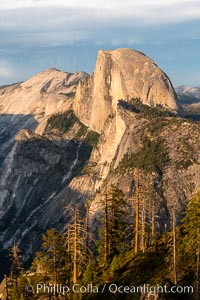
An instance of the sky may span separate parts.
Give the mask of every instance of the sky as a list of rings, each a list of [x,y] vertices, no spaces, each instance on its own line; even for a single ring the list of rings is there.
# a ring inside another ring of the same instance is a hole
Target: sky
[[[89,0],[1,0],[0,9],[0,85],[23,81],[48,68],[52,67],[69,72],[85,71],[91,74],[94,70],[98,50],[103,49],[132,48],[143,52],[154,60],[170,78],[174,86],[185,85],[200,86],[200,0]]]

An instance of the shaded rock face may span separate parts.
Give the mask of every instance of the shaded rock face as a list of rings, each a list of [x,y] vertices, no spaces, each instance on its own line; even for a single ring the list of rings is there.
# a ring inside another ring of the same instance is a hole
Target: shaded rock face
[[[95,70],[93,75],[78,87],[73,105],[74,110],[77,115],[85,124],[90,125],[95,131],[102,132],[107,116],[114,114],[117,106],[118,100],[123,99],[129,102],[133,98],[139,98],[145,104],[155,106],[160,105],[172,110],[177,110],[176,95],[170,80],[153,61],[142,53],[129,49],[119,49],[112,51],[99,51]]]
[[[17,115],[9,114],[0,114],[0,164],[1,164],[3,160],[9,152],[15,140],[15,136],[21,128],[26,128],[33,131],[38,125],[38,123],[35,118],[32,114],[22,115],[24,114],[15,114]]]
[[[41,238],[40,234],[50,227],[58,227],[65,223],[64,213],[63,209],[66,204],[66,188],[71,180],[83,166],[85,161],[89,159],[91,147],[83,143],[76,141],[51,141],[26,130],[21,130],[16,137],[14,144],[1,165],[0,176],[0,240],[6,248],[13,244],[14,238],[18,241],[23,249],[30,253],[36,249]]]

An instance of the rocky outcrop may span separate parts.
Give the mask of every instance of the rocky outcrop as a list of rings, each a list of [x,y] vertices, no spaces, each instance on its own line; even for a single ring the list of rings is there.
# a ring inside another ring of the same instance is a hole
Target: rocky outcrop
[[[74,111],[81,121],[90,126],[95,130],[99,132],[103,130],[105,122],[109,116],[115,114],[118,102],[118,100],[123,99],[128,102],[133,98],[139,98],[144,104],[156,106],[157,105],[162,105],[162,106],[172,110],[177,110],[176,95],[170,80],[153,61],[142,53],[131,49],[118,49],[113,51],[99,51],[95,71],[91,78],[88,78],[85,83],[80,83],[77,90],[75,100],[73,104]]]

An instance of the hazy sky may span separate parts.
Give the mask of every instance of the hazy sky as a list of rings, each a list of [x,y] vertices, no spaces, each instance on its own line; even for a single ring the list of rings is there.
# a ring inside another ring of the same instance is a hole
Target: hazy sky
[[[141,51],[152,58],[169,76],[175,86],[184,84],[200,86],[200,0],[80,0],[1,0],[0,7],[0,85],[24,80],[37,73],[47,68],[52,67],[71,72],[83,70],[91,74],[94,69],[98,49],[111,49],[127,47]]]

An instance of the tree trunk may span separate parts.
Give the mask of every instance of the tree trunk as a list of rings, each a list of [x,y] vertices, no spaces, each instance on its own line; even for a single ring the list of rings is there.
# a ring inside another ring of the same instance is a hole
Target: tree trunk
[[[8,279],[7,275],[3,275],[5,276],[5,286],[6,294],[6,298],[4,299],[9,300],[8,289]]]
[[[73,273],[73,283],[75,284],[77,281],[77,209],[75,209],[74,225],[74,247],[73,245],[74,249],[74,263],[73,265],[74,267],[73,270],[74,268]]]
[[[104,219],[104,263],[106,263],[108,258],[108,201],[107,190],[106,193],[105,198],[105,202]]]
[[[155,213],[154,202],[153,200],[152,206],[151,221],[151,244],[154,244],[155,240]]]
[[[87,202],[86,207],[86,218],[85,223],[86,223],[85,227],[87,228],[85,228],[86,234],[85,232],[86,237],[85,246],[86,250],[85,248],[86,258],[86,263],[88,262],[89,258],[89,239],[90,233],[89,218],[89,205]]]
[[[195,299],[199,299],[199,270],[200,254],[200,236],[199,227],[197,230],[197,254],[196,252],[197,257],[196,270],[196,282],[195,295]]]
[[[136,200],[135,205],[135,253],[136,255],[139,249],[139,170],[137,171],[136,182],[136,187],[135,202]]]
[[[55,286],[56,288],[58,281],[58,279],[57,276],[58,278],[57,274],[58,276],[57,271],[57,260],[56,262],[57,258],[55,251],[53,254],[53,258],[54,270],[54,280]],[[59,299],[58,298],[58,294],[56,290],[55,295],[55,300]]]
[[[143,199],[142,207],[142,211],[141,224],[142,225],[141,228],[141,235],[142,241],[141,245],[143,253],[145,252],[145,221],[146,217],[145,212],[145,200]]]
[[[67,249],[67,257],[68,273],[68,283],[70,283],[71,277],[71,247],[70,232],[70,225],[68,225],[68,234]]]
[[[174,283],[177,284],[177,278],[176,263],[176,231],[175,216],[175,211],[173,208],[172,215],[172,226],[173,242],[173,267],[174,279]]]

